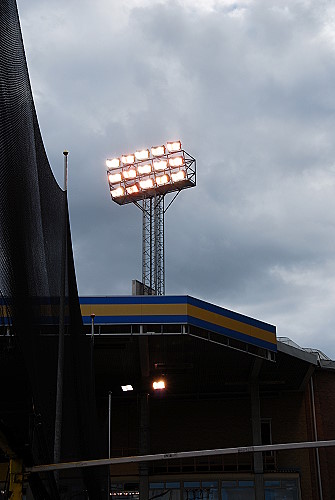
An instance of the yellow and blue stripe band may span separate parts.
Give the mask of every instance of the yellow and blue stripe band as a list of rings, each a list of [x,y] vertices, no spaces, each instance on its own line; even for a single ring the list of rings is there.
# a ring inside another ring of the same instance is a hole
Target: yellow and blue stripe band
[[[191,325],[273,351],[277,351],[276,340],[276,327],[272,325],[206,302],[189,296],[123,296],[112,297],[80,297],[81,310],[84,324],[89,325],[91,321],[91,314],[95,314],[95,325],[150,324],[180,324]]]

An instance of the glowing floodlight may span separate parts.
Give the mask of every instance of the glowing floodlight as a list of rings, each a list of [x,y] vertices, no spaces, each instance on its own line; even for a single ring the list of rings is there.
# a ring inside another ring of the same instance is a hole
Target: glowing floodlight
[[[158,186],[164,185],[168,183],[169,181],[170,180],[168,175],[164,174],[164,175],[156,177],[156,182]]]
[[[151,172],[152,168],[151,169],[151,164],[139,164],[137,168],[139,174],[149,174]]]
[[[119,154],[119,158],[107,159],[107,178],[112,200],[120,206],[132,203],[142,210],[142,272],[143,294],[152,293],[156,295],[165,295],[164,233],[164,221],[165,213],[180,191],[196,186],[196,160],[182,148],[182,141],[169,141],[164,144],[145,149],[128,149],[132,154]],[[165,196],[174,194],[166,207],[164,204]]]
[[[169,158],[169,165],[172,167],[179,167],[183,165],[184,163],[184,158],[181,156],[177,156],[179,157]]]
[[[118,158],[114,158],[112,159],[108,159],[106,160],[106,164],[108,168],[118,168],[120,165],[120,159]]]
[[[121,158],[121,162],[124,164],[133,164],[135,161],[135,155],[133,154],[129,155],[122,155]]]
[[[109,181],[111,184],[121,182],[121,173],[117,173],[115,174],[110,174],[109,177]]]
[[[132,179],[136,178],[137,174],[135,169],[133,169],[123,170],[122,174],[125,180],[126,179]]]
[[[123,196],[124,194],[124,189],[123,187],[119,187],[113,190],[111,190],[111,194],[113,198],[117,198]]]
[[[181,149],[181,143],[180,141],[176,141],[174,142],[167,142],[166,147],[167,149],[170,153],[180,151]]]
[[[175,173],[171,174],[171,178],[173,182],[176,182],[184,180],[186,176],[186,174],[184,170],[181,170]]]
[[[131,186],[130,186],[126,188],[126,190],[129,195],[138,193],[139,191],[139,189],[137,185],[136,184]]]
[[[132,391],[133,391],[133,389],[132,385],[128,384],[128,385],[121,386],[123,392]]]
[[[136,150],[135,155],[136,159],[140,161],[144,160],[148,160],[150,156],[150,153],[148,149],[143,150],[137,151]]]
[[[160,380],[158,381],[154,381],[153,384],[153,389],[156,390],[160,390],[165,389],[165,384],[164,380]]]
[[[163,145],[164,146],[159,146],[153,147],[151,148],[151,152],[152,156],[156,157],[161,156],[165,154],[165,146]]]
[[[154,183],[153,181],[154,180],[150,178],[148,179],[147,179],[140,181],[140,187],[143,189],[147,189],[152,188]]]
[[[155,171],[161,171],[166,169],[168,165],[168,164],[167,160],[158,160],[160,161],[155,161],[153,162],[153,166]]]

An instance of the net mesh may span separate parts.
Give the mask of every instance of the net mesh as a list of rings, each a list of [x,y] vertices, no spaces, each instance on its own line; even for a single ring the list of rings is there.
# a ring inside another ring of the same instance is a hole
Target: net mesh
[[[52,463],[53,451],[57,361],[62,233],[64,217],[69,221],[65,194],[58,185],[51,171],[42,140],[32,96],[15,0],[1,0],[0,5],[0,303],[0,342],[0,369],[1,385],[0,430],[13,450],[29,464]],[[70,229],[67,234],[66,304],[64,390],[61,460],[97,458],[101,456],[96,430],[93,377],[90,347],[83,333],[73,260]],[[89,498],[102,498],[102,470],[84,469],[79,478],[69,479],[71,489],[89,490]],[[35,498],[59,498],[52,474],[42,479],[33,475],[30,481]]]

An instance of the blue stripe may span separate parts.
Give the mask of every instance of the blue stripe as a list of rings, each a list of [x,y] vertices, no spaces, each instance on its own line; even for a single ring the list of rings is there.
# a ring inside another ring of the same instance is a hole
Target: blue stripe
[[[227,328],[223,327],[201,320],[189,316],[189,324],[211,331],[251,344],[276,352],[277,348],[276,344],[271,343],[254,337],[249,336],[245,334],[231,330]]]
[[[187,324],[188,315],[164,315],[160,316],[152,315],[145,315],[123,316],[101,316],[97,315],[94,320],[95,324],[105,325],[112,324],[158,324],[162,323],[177,324]],[[83,321],[84,325],[91,324],[91,316],[83,316]]]
[[[187,296],[108,296],[110,297],[104,296],[106,297],[80,297],[79,300],[81,305],[100,304],[113,304],[117,305],[124,304],[136,304],[134,305],[143,304],[187,304]]]

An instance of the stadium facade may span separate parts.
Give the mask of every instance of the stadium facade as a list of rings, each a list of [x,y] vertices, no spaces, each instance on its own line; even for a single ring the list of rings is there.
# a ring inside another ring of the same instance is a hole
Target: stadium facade
[[[94,320],[94,355],[97,400],[101,427],[105,436],[105,456],[108,452],[109,421],[111,438],[109,445],[112,457],[248,446],[333,439],[335,435],[334,411],[335,363],[320,352],[303,349],[287,339],[277,339],[273,326],[187,296],[134,297],[82,297],[80,301],[86,333],[92,336],[92,316]],[[334,499],[335,486],[334,473],[335,448],[320,448],[195,457],[145,463],[111,466],[111,495],[120,499],[144,497],[174,500],[277,499]],[[165,381],[165,390],[154,390],[152,384],[159,379]],[[133,390],[124,392],[121,387],[130,385]],[[111,408],[107,403],[111,392]]]

